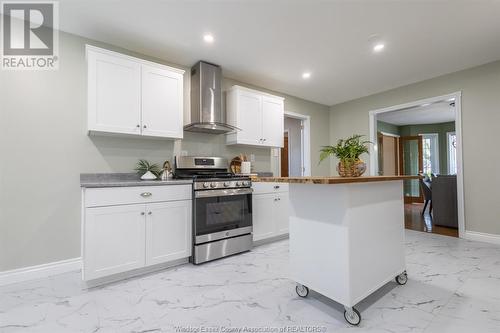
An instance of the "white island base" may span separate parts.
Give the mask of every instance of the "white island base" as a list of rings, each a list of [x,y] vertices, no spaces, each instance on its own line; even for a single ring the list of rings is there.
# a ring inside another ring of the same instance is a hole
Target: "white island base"
[[[346,320],[353,325],[359,324],[361,317],[358,311],[352,307],[391,280],[395,279],[400,284],[406,284],[404,234],[404,209],[402,180],[333,184],[290,183],[290,258],[292,279],[298,283],[296,291],[302,297],[307,296],[309,288],[343,305],[346,310],[344,314]]]

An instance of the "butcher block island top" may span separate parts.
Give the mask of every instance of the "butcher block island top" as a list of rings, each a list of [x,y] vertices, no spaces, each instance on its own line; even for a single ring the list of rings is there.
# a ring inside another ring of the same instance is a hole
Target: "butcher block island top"
[[[410,179],[418,179],[420,176],[373,176],[351,177],[342,177],[339,176],[335,177],[252,177],[252,182],[272,182],[291,183],[314,184],[337,184],[358,183],[377,182],[390,181]]]

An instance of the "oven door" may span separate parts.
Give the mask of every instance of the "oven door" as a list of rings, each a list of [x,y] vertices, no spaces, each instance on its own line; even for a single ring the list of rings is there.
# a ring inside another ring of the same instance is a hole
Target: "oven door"
[[[195,191],[194,210],[194,220],[195,240],[197,244],[223,238],[235,236],[252,232],[252,188],[244,188],[242,189],[227,189],[213,190]]]

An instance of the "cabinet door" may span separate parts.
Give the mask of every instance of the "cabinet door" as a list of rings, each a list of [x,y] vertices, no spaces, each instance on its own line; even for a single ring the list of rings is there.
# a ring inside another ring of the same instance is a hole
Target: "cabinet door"
[[[141,66],[136,62],[116,56],[114,56],[89,50],[87,55],[88,65],[88,130],[113,133],[140,134],[141,112]]]
[[[274,203],[273,215],[273,219],[276,225],[276,234],[281,235],[289,233],[289,195],[286,191],[275,196],[277,200]]]
[[[142,68],[142,134],[149,136],[176,138],[183,138],[183,75],[166,69],[143,65]]]
[[[192,222],[191,217],[192,211],[191,200],[186,200],[182,201],[178,201],[148,204],[146,209],[147,213],[146,222],[146,265],[151,265],[189,257],[191,253],[192,236],[191,231]]]
[[[237,143],[242,144],[261,145],[262,133],[262,109],[261,105],[262,99],[260,95],[244,91],[238,91],[238,113],[237,126],[242,130],[237,132]]]
[[[262,102],[262,129],[263,145],[273,147],[283,147],[284,129],[284,107],[283,100],[266,96],[264,96]]]
[[[143,267],[145,263],[145,250],[144,246],[145,238],[145,204],[129,205],[91,208],[87,208],[85,212],[84,239],[84,279],[89,280],[122,272]]]
[[[253,240],[256,241],[264,239],[275,236],[276,229],[275,224],[273,217],[273,211],[275,204],[276,194],[262,194],[260,195],[253,195],[253,201],[252,205],[253,209]]]

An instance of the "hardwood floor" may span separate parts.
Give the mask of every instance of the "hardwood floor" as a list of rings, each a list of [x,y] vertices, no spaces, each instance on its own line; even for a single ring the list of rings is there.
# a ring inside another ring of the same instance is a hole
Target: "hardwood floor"
[[[408,229],[425,232],[455,237],[458,237],[458,229],[438,226],[435,226],[432,221],[432,216],[428,212],[428,207],[424,215],[421,214],[423,208],[423,204],[417,203],[411,203],[409,204],[405,204],[404,210],[405,212],[405,225],[406,229]]]

